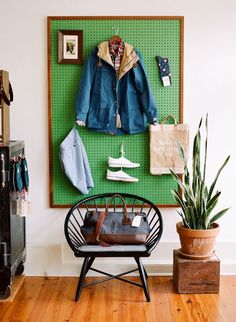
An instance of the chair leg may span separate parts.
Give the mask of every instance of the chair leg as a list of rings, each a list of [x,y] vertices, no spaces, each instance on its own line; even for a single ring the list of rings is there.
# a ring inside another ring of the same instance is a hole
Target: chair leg
[[[95,257],[90,257],[89,261],[88,262],[85,275],[86,275],[89,270],[91,267],[95,259]]]
[[[82,290],[84,281],[86,274],[88,271],[89,257],[85,257],[81,270],[80,277],[78,283],[76,292],[75,301],[78,301],[79,298]]]
[[[141,259],[140,262],[143,268],[145,275],[146,279],[148,279],[148,275],[144,266],[142,262],[141,263]]]
[[[150,302],[150,297],[148,285],[146,280],[146,276],[147,274],[145,270],[141,261],[140,257],[134,257],[135,260],[138,266],[138,268],[141,280],[143,287],[144,292],[146,297],[147,302]]]

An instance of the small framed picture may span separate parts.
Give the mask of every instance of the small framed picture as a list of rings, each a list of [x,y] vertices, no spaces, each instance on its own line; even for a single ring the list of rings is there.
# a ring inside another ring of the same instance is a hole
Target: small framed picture
[[[82,64],[83,62],[83,31],[81,30],[59,30],[58,33],[58,63],[61,64]]]

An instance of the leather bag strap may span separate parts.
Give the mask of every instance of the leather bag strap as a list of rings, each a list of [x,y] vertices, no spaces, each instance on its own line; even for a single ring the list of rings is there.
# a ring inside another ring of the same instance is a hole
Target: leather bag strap
[[[125,225],[131,225],[131,220],[128,216],[127,206],[124,198],[119,194],[114,194],[108,201],[107,205],[107,209],[106,213],[109,214],[109,209],[108,211],[111,201],[116,197],[117,197],[121,199],[123,204],[123,217],[122,224]]]
[[[102,212],[102,211],[98,213],[98,220],[96,225],[95,234],[96,241],[97,241],[99,245],[104,246],[104,247],[111,246],[111,245],[106,243],[101,240],[100,241],[100,236],[102,228],[103,223],[107,215],[107,212]]]

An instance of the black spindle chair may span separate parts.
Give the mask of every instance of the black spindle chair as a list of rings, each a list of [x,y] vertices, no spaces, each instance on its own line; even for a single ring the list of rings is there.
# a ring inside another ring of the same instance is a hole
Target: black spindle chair
[[[110,280],[114,278],[143,288],[147,301],[150,302],[150,297],[147,280],[148,275],[141,261],[140,257],[149,257],[161,238],[163,227],[163,223],[161,214],[158,208],[153,203],[146,199],[132,194],[119,193],[125,200],[128,210],[133,212],[137,211],[141,211],[146,213],[151,230],[146,242],[142,245],[115,245],[108,247],[103,247],[99,245],[90,245],[86,243],[80,229],[83,224],[85,213],[93,210],[102,211],[107,210],[107,204],[109,200],[115,193],[105,193],[85,198],[74,205],[69,211],[66,217],[64,227],[66,239],[75,256],[84,258],[84,259],[76,292],[75,301],[79,299],[83,287],[86,287]],[[137,265],[135,269],[130,270],[117,275],[113,275],[109,273],[96,269],[92,265],[97,257],[133,257]],[[108,276],[107,278],[97,281],[91,283],[85,284],[85,277],[89,270],[91,270],[102,274]],[[122,278],[121,276],[131,273],[139,270],[141,284]],[[111,206],[109,204],[109,210],[116,211],[122,211],[119,198],[114,198]]]

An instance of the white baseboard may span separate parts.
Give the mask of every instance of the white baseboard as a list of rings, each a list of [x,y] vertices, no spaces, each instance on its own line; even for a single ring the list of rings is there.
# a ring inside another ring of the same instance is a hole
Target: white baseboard
[[[27,247],[27,256],[25,266],[25,274],[31,276],[40,276],[44,275],[55,276],[78,276],[80,271],[83,259],[75,257],[66,243],[61,244],[63,245],[47,245],[29,244]],[[179,248],[179,244],[174,242],[161,242],[154,251],[151,256],[142,260],[149,275],[172,275],[173,250]],[[221,242],[216,245],[216,253],[221,262],[221,275],[236,275],[236,243]],[[127,271],[136,267],[132,258],[98,258],[96,261],[96,268],[106,270],[113,274],[116,274],[122,271]],[[96,273],[90,271],[90,276],[95,276]]]

